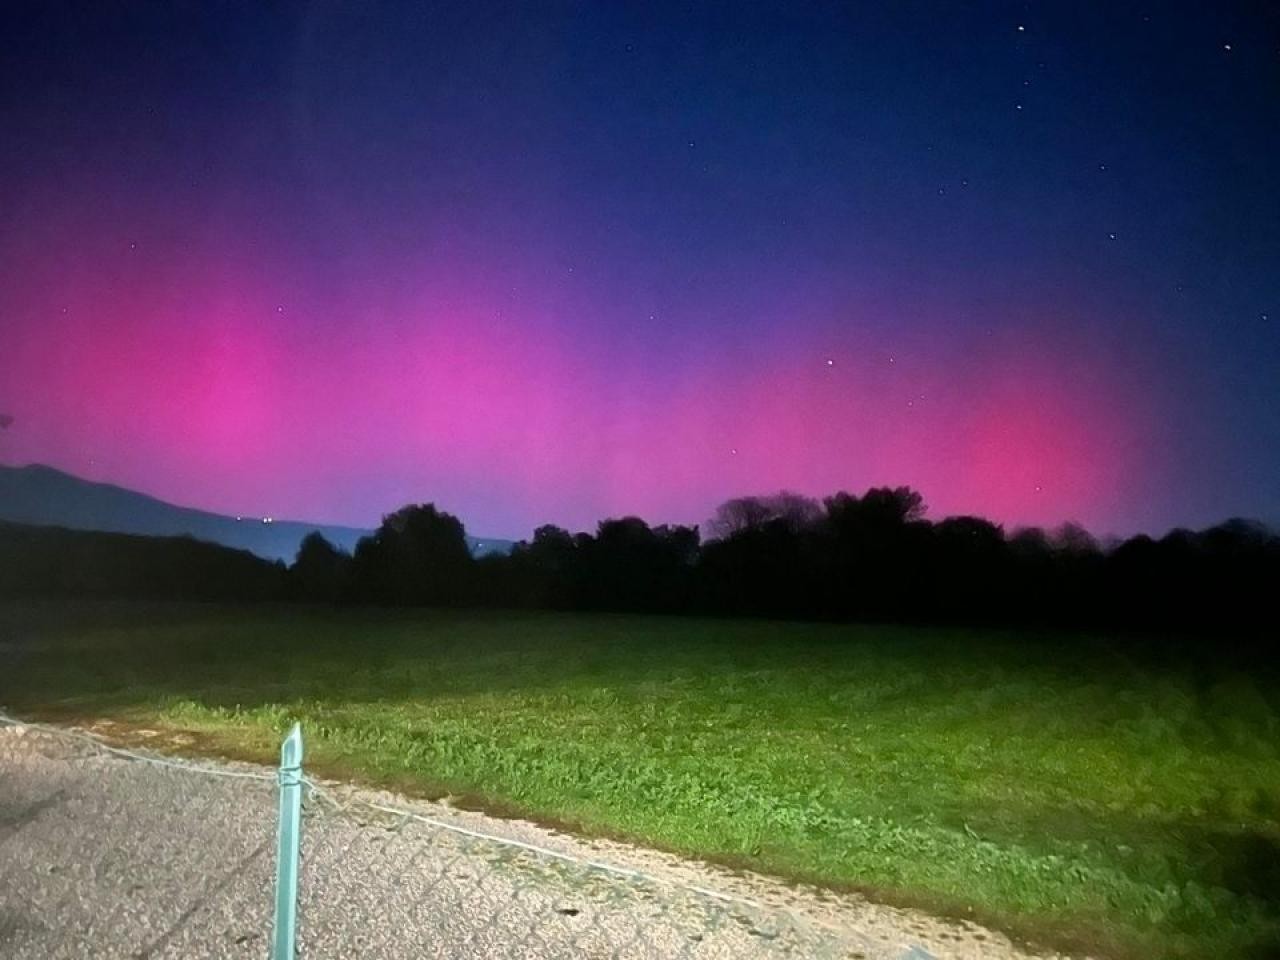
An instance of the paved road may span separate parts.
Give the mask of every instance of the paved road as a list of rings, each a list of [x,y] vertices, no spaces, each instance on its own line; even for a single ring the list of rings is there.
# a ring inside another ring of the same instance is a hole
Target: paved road
[[[313,804],[305,822],[300,907],[301,958],[605,958],[864,958],[868,960],[927,960],[931,957],[1023,957],[1001,938],[975,928],[947,925],[905,912],[864,904],[847,909],[834,899],[774,908],[725,901],[691,888],[708,884],[706,873],[663,866],[669,858],[606,844],[629,868],[645,869],[645,876],[628,878],[584,862],[601,856],[601,846],[459,812],[456,825],[473,830],[486,823],[514,840],[554,847],[563,859],[372,810],[364,802],[387,801],[386,796],[349,790],[335,795],[349,805],[345,813]],[[0,956],[14,960],[57,958],[260,958],[268,954],[274,849],[275,785],[272,781],[202,774],[109,755],[89,744],[26,728],[0,728]],[[258,768],[222,764],[221,772],[263,774]]]

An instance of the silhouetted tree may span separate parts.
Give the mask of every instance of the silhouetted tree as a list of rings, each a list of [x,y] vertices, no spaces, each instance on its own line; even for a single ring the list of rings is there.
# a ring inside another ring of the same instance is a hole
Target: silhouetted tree
[[[822,519],[823,511],[817,500],[788,491],[783,491],[770,496],[744,497],[729,500],[719,506],[709,526],[709,531],[713,539],[725,539],[739,533],[758,528],[779,521],[790,530],[797,533],[814,526]]]
[[[456,606],[471,602],[475,568],[466,540],[464,527],[456,517],[438,510],[433,504],[406,506],[385,517],[375,534],[358,541],[354,556],[354,581],[359,596],[383,602]]]
[[[304,538],[299,547],[295,561],[289,572],[292,593],[296,598],[314,601],[338,601],[347,598],[351,588],[352,560],[351,556],[335,547],[319,531],[313,531]]]
[[[919,555],[928,540],[928,524],[924,521],[925,507],[922,495],[908,487],[870,489],[860,498],[842,491],[824,501],[826,513],[818,577],[825,595],[819,603],[829,616],[884,618],[894,616],[896,611],[906,609],[913,594],[918,597],[918,582],[911,568],[912,554]]]
[[[491,569],[487,575],[488,583],[502,583],[503,598],[497,602],[514,603],[521,606],[564,609],[574,606],[577,559],[579,544],[569,532],[553,525],[545,525],[536,529],[532,541],[516,542],[508,556],[490,565]]]
[[[703,546],[698,570],[699,606],[706,611],[724,614],[787,617],[821,615],[820,596],[815,591],[815,544],[817,535],[812,528],[796,527],[785,517],[779,516],[765,522],[738,530],[729,536],[708,542]]]
[[[1079,524],[1069,522],[1061,525],[1052,533],[1051,542],[1058,552],[1079,556],[1101,553],[1101,549],[1097,539]]]
[[[842,491],[824,501],[828,525],[833,531],[860,536],[895,533],[908,524],[923,520],[926,510],[922,495],[908,487],[870,489],[860,498]]]
[[[1011,552],[1000,527],[982,518],[970,516],[947,517],[932,526],[927,549],[921,551],[917,561],[922,590],[921,609],[929,618],[942,621],[972,622],[998,618],[992,615],[1003,602],[1007,589]]]
[[[576,587],[579,601],[588,608],[640,611],[672,611],[684,609],[688,605],[692,567],[697,558],[699,535],[696,527],[664,526],[653,528],[636,516],[600,522],[595,538],[579,539],[575,545]]]
[[[709,531],[713,539],[726,539],[738,533],[761,526],[770,519],[770,510],[760,497],[751,496],[731,499],[719,505],[709,525]]]
[[[529,548],[532,554],[538,558],[540,564],[553,572],[560,572],[567,569],[572,562],[576,546],[573,536],[567,531],[554,525],[544,525],[537,528]]]

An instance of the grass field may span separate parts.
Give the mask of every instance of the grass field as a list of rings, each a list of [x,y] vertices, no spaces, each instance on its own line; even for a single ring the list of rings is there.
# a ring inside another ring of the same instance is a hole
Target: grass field
[[[56,719],[100,717],[198,733],[207,749],[270,760],[287,722],[303,721],[312,768],[476,803],[787,876],[870,890],[882,899],[976,917],[1041,943],[1123,957],[1277,957],[1280,950],[1280,699],[1272,682],[1228,670],[1135,664],[1095,640],[941,630],[569,615],[392,613],[285,609],[124,607],[82,611],[29,607],[0,609],[0,626],[28,652],[0,660],[0,703],[18,714]]]

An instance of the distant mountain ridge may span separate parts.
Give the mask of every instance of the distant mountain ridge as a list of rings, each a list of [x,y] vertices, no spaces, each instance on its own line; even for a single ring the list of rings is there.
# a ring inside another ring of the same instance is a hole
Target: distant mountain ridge
[[[0,520],[16,523],[153,536],[190,536],[202,540],[249,551],[264,558],[292,562],[301,540],[315,530],[336,546],[351,552],[360,538],[374,533],[372,529],[245,516],[238,518],[171,504],[156,498],[118,486],[86,480],[48,466],[34,464],[20,467],[0,466]],[[510,551],[511,541],[467,537],[473,555]]]

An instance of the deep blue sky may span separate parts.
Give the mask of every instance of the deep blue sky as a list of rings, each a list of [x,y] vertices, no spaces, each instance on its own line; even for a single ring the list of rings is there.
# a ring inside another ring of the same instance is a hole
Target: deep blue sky
[[[204,507],[367,524],[405,500],[436,500],[485,535],[524,535],[539,521],[586,527],[603,516],[637,511],[652,521],[705,519],[720,498],[787,487],[817,494],[889,482],[919,486],[935,513],[981,512],[1009,525],[1080,520],[1102,533],[1201,525],[1238,513],[1280,522],[1280,16],[1265,4],[605,4],[7,4],[0,28],[0,410],[15,419],[0,435],[0,460],[39,460]]]

